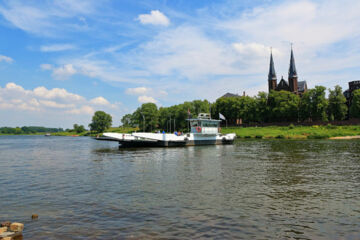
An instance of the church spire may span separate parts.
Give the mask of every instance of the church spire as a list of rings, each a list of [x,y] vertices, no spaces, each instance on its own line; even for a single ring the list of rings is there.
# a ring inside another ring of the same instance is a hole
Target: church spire
[[[271,48],[270,62],[268,78],[269,93],[271,90],[275,90],[277,86],[277,79],[274,64],[272,52],[272,50]]]
[[[297,73],[296,69],[294,56],[292,47],[292,43],[291,45],[291,56],[290,60],[289,75],[289,79],[295,77],[297,77]]]
[[[269,72],[268,77],[268,81],[276,80],[277,79],[274,65],[273,57],[272,52],[272,48],[271,50],[270,61]]]

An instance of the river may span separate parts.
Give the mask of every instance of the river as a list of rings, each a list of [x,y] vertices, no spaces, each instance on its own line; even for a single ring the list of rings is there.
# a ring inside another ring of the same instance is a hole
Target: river
[[[24,239],[193,239],[201,238],[222,239],[360,239],[360,140],[237,140],[234,145],[175,148],[118,149],[117,142],[101,142],[85,137],[4,136],[0,136],[0,221],[9,220],[25,223]],[[30,220],[33,213],[39,214],[38,220]]]

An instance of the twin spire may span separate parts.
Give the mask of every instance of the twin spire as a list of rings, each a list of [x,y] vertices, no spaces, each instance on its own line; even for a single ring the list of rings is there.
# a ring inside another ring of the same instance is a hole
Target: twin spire
[[[288,75],[289,73],[289,79],[292,78],[297,77],[297,73],[296,69],[294,56],[292,47],[291,48],[290,64],[289,69]],[[268,77],[268,81],[277,80],[274,64],[272,52],[272,48],[271,47],[270,64]]]

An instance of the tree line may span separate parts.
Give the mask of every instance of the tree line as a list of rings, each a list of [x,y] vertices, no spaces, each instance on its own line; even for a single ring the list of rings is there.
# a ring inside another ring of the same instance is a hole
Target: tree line
[[[176,130],[185,131],[188,127],[187,119],[189,118],[189,114],[195,117],[201,112],[207,112],[211,111],[211,117],[217,119],[220,113],[225,116],[229,124],[244,123],[261,123],[284,122],[328,121],[337,120],[343,120],[348,117],[353,118],[360,118],[360,90],[354,91],[352,95],[352,103],[348,110],[347,101],[340,86],[335,86],[334,89],[328,89],[328,97],[326,97],[326,88],[322,86],[315,86],[315,88],[310,89],[301,96],[292,93],[287,91],[271,91],[270,93],[260,92],[255,97],[245,96],[241,96],[221,98],[217,99],[215,103],[211,103],[206,100],[197,100],[168,107],[162,107],[158,108],[155,103],[146,103],[141,105],[136,111],[131,114],[126,114],[121,120],[124,127],[138,127],[142,130],[146,131],[163,130],[168,132]]]
[[[15,128],[9,127],[1,127],[0,129],[0,133],[3,134],[25,134],[44,133],[51,133],[62,132],[64,131],[63,128],[50,128],[35,126],[25,126],[21,127],[13,127]]]

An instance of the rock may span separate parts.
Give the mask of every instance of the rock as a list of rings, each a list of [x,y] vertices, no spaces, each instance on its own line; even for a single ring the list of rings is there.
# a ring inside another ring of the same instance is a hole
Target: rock
[[[11,223],[12,222],[6,221],[5,222],[1,222],[0,225],[2,227],[10,227]]]
[[[6,232],[8,227],[1,227],[0,230],[0,234]]]
[[[24,227],[24,224],[15,222],[11,224],[10,227],[10,231],[16,232],[20,232],[23,231]]]
[[[31,218],[34,219],[38,219],[38,214],[32,214]]]
[[[11,237],[5,237],[0,240],[13,240],[13,238]]]

